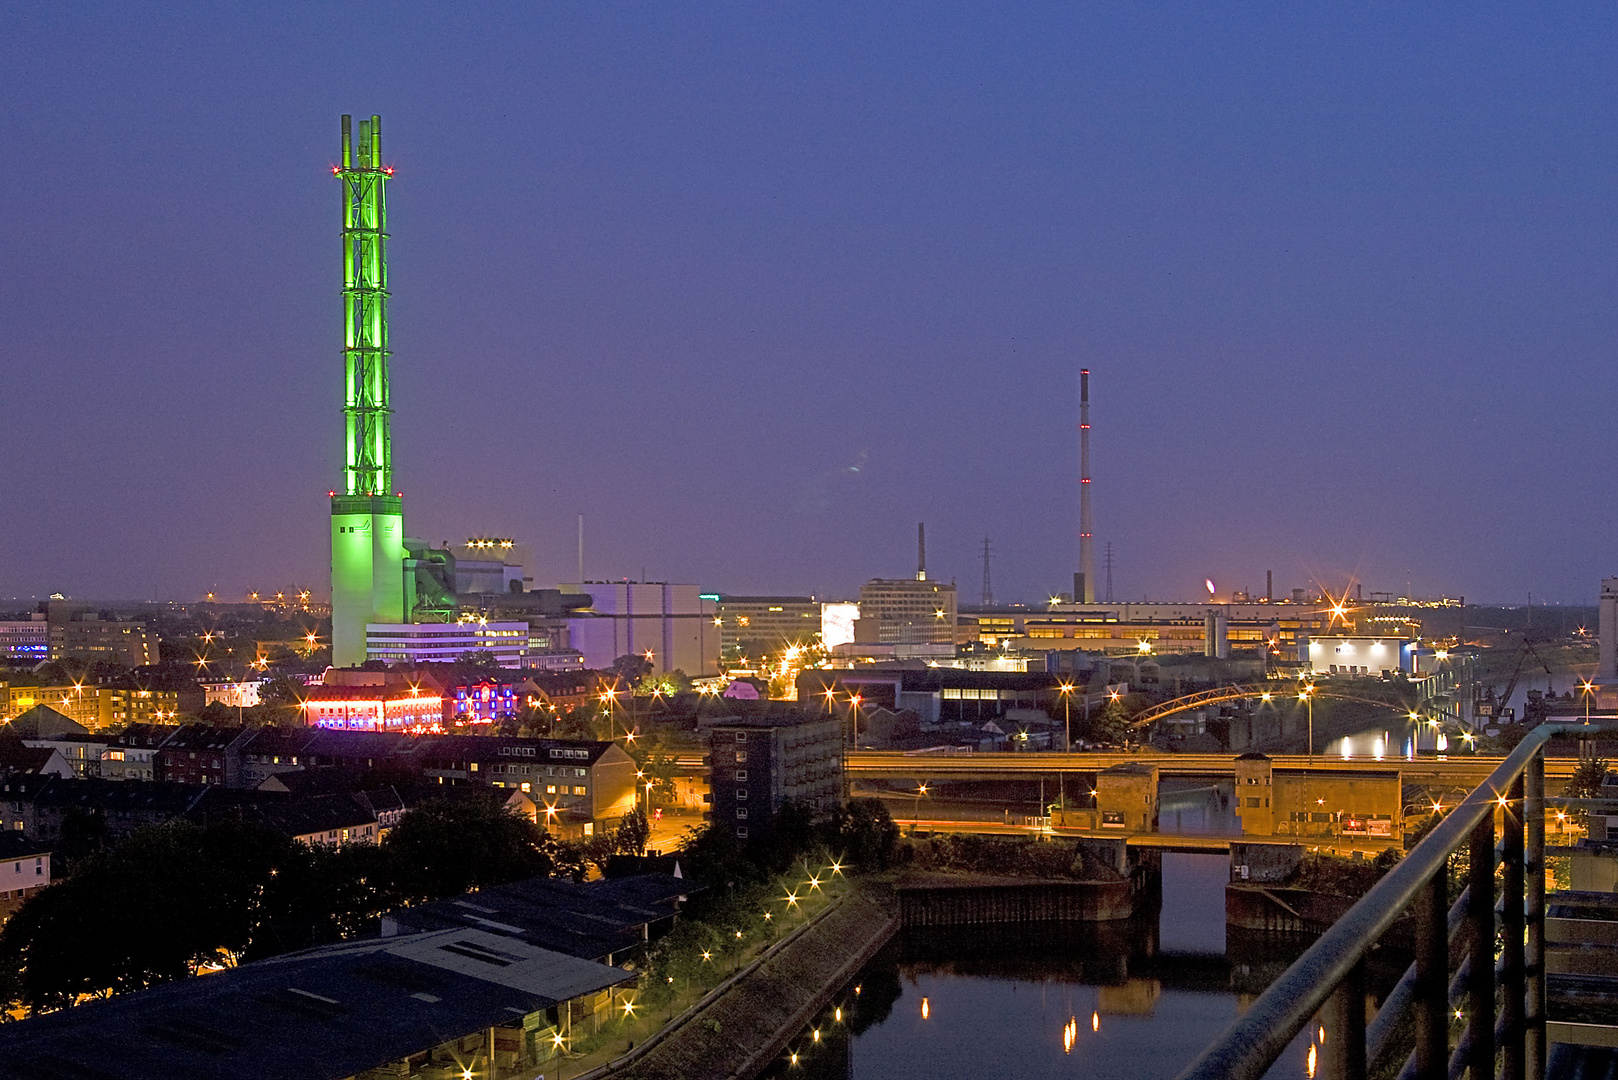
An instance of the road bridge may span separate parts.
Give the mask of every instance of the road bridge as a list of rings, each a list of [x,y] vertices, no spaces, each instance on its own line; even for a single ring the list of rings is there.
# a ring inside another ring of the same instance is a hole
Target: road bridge
[[[1012,824],[989,820],[895,817],[894,822],[907,832],[991,835],[1028,837],[1091,838],[1124,839],[1129,846],[1173,853],[1202,854],[1228,854],[1232,842],[1247,841],[1302,844],[1307,850],[1343,854],[1356,851],[1373,856],[1389,846],[1398,846],[1399,840],[1386,838],[1362,840],[1342,837],[1311,837],[1297,838],[1280,836],[1153,833],[1135,833],[1116,830],[1095,830],[1055,826],[1047,827]]]
[[[845,771],[851,779],[938,780],[1002,780],[1033,779],[1065,773],[1095,773],[1122,764],[1156,764],[1162,777],[1220,778],[1234,775],[1236,754],[1099,751],[1071,752],[915,752],[860,750],[845,754]],[[1431,781],[1473,788],[1501,764],[1502,757],[1466,754],[1442,758],[1426,757],[1346,758],[1324,755],[1283,754],[1270,756],[1275,768],[1378,772],[1398,769],[1409,782]],[[1576,757],[1546,757],[1545,774],[1549,779],[1568,780],[1579,763]]]

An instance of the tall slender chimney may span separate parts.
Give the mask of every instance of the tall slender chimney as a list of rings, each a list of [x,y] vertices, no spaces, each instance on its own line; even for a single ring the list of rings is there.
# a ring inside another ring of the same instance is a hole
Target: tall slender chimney
[[[1089,442],[1090,433],[1088,380],[1090,369],[1081,369],[1080,378],[1079,432],[1080,438],[1080,492],[1079,571],[1074,577],[1074,602],[1093,603],[1095,599],[1095,576],[1093,550],[1090,487],[1091,480]]]
[[[927,581],[926,568],[925,523],[918,523],[918,568],[916,577],[918,581]]]

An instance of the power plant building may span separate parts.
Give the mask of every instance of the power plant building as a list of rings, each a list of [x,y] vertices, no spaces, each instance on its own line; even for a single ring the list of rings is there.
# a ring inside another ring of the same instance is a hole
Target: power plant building
[[[584,667],[599,669],[611,667],[621,656],[636,655],[649,659],[656,674],[679,670],[694,677],[718,673],[721,637],[715,600],[705,599],[698,586],[660,582],[617,581],[561,585],[562,594],[588,594],[592,602],[587,609],[572,612],[568,618],[569,646],[582,654]]]

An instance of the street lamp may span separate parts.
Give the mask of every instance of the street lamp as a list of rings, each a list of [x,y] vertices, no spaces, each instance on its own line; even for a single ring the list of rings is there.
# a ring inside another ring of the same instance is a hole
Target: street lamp
[[[1581,694],[1584,698],[1585,708],[1585,721],[1587,725],[1590,720],[1590,715],[1591,699],[1594,689],[1593,681],[1589,680],[1584,680],[1581,684]]]
[[[1071,733],[1070,696],[1074,689],[1074,685],[1070,683],[1062,683],[1059,688],[1063,698],[1066,741],[1066,749],[1071,752]]]
[[[1313,749],[1312,697],[1313,684],[1306,684],[1300,692],[1298,696],[1300,700],[1304,700],[1307,704],[1308,710],[1308,738],[1307,757],[1308,763],[1312,765]]]
[[[913,811],[913,830],[919,822],[919,799],[927,793],[927,787],[925,783],[920,783],[915,798],[915,805]]]

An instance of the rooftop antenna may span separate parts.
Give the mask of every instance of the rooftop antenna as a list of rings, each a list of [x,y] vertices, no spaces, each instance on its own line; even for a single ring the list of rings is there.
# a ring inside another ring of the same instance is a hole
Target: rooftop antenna
[[[927,581],[926,566],[925,527],[924,523],[918,523],[918,567],[916,577],[918,581]]]

